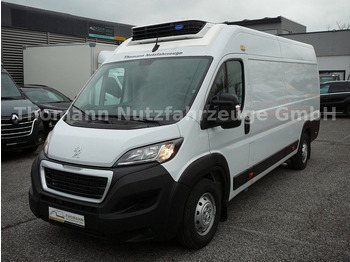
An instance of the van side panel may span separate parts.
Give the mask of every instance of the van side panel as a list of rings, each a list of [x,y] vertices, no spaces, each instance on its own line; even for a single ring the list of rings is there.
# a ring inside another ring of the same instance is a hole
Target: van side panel
[[[250,146],[250,153],[254,166],[260,165],[268,160],[271,162],[271,157],[284,148],[294,144],[299,141],[305,121],[310,118],[312,120],[318,117],[313,115],[313,112],[319,110],[319,96],[316,58],[313,49],[306,45],[300,45],[293,42],[284,43],[286,42],[279,43],[278,38],[273,36],[269,40],[268,36],[261,37],[260,33],[253,34],[249,33],[245,35],[248,55],[248,80],[251,90],[251,136],[252,142]],[[297,147],[289,154],[292,155],[297,152]],[[275,158],[276,162],[282,159]],[[260,43],[259,47],[256,43]]]
[[[243,30],[245,31],[244,36],[246,44],[246,49],[248,54],[253,56],[255,55],[261,57],[280,58],[281,56],[280,52],[280,48],[277,40],[275,39],[278,37],[271,35],[267,34],[256,31],[252,31],[248,29],[249,30]]]
[[[296,61],[302,61],[314,64],[316,64],[316,56],[313,47],[309,45],[298,42],[291,40],[282,38],[278,38],[278,40],[280,47],[281,53],[281,57],[284,59],[290,59]]]

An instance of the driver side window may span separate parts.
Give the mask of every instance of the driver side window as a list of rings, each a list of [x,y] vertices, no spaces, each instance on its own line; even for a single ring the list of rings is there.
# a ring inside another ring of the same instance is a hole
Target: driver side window
[[[220,93],[230,93],[235,95],[239,98],[241,108],[242,108],[244,99],[244,90],[243,73],[243,69],[242,62],[237,60],[229,60],[222,64],[216,77],[210,92],[210,99],[213,100],[219,99]]]
[[[112,69],[108,72],[107,76],[103,75],[98,79],[89,95],[89,104],[96,106],[105,106],[116,105],[120,103],[122,92],[122,85],[120,81],[123,77],[124,69],[121,69]]]

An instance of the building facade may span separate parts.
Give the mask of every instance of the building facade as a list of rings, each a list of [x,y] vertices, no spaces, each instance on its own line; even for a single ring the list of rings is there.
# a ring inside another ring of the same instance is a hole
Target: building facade
[[[300,24],[290,20],[281,16],[277,16],[279,17],[272,18],[268,18],[268,17],[261,19],[251,20],[247,20],[232,22],[225,22],[226,24],[233,25],[238,25],[261,31],[272,34],[279,35],[283,34],[302,33],[306,33],[306,26]]]
[[[1,5],[1,23],[2,28],[1,45],[1,57],[2,63],[19,85],[23,85],[23,47],[27,45],[57,44],[60,43],[80,43],[93,42],[119,45],[122,41],[131,36],[131,31],[132,25],[116,23],[85,18],[44,10],[2,2]],[[315,50],[319,66],[320,74],[334,74],[338,75],[340,79],[347,79],[350,75],[350,30],[331,31],[306,33],[306,26],[300,24],[281,16],[273,18],[266,18],[254,20],[246,20],[234,22],[224,22],[230,25],[239,25],[266,32],[313,45]]]
[[[85,18],[23,6],[1,2],[1,61],[19,86],[23,84],[23,47],[29,45],[57,44],[70,43],[82,43],[91,42],[112,44],[117,46],[124,40],[131,36],[131,25],[122,24],[103,21]]]
[[[317,58],[320,75],[324,74],[329,75],[338,75],[340,80],[344,80],[349,79],[350,75],[350,30],[339,30],[337,31],[314,32],[302,34],[298,34],[280,35],[283,37],[302,42],[310,44],[314,46]]]

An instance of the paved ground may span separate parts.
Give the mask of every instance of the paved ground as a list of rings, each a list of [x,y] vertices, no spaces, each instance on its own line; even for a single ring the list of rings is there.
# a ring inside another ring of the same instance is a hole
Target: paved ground
[[[319,138],[313,143],[312,158],[304,171],[295,171],[286,166],[281,166],[250,187],[248,192],[241,193],[229,204],[229,220],[220,224],[214,240],[206,247],[198,251],[189,250],[178,246],[175,241],[163,243],[148,242],[129,244],[123,244],[97,239],[72,232],[64,228],[53,226],[34,217],[28,206],[28,191],[30,184],[30,168],[36,154],[27,155],[9,154],[2,156],[1,187],[1,225],[2,229],[1,240],[2,249],[1,256],[2,261],[150,261],[318,261],[350,261],[350,119],[339,118],[335,121],[322,121]]]

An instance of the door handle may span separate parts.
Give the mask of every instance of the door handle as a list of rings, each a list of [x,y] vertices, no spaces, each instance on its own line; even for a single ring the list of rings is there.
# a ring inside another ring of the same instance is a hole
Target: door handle
[[[244,120],[244,126],[245,134],[248,134],[250,131],[250,117],[248,116],[246,116]]]

